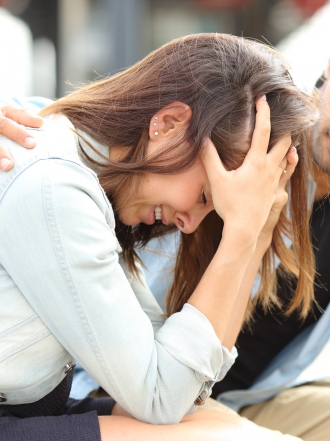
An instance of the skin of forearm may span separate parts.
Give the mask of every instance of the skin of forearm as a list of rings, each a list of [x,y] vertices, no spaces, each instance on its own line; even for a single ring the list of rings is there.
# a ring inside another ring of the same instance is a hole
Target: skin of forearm
[[[123,441],[179,441],[183,439],[189,439],[189,441],[219,441],[244,441],[248,440],[271,441],[282,439],[282,435],[278,432],[274,432],[256,425],[244,418],[241,418],[238,414],[223,412],[216,410],[202,410],[186,416],[179,424],[159,425],[149,424],[124,416],[99,416],[98,420],[100,425],[101,441],[111,441],[115,439]]]
[[[228,324],[222,343],[226,347],[231,350],[235,343],[239,332],[240,332],[247,306],[251,293],[254,281],[260,265],[262,258],[269,247],[272,239],[272,233],[259,237],[254,254],[252,256],[244,274],[240,288],[229,319]]]
[[[208,318],[221,342],[223,342],[237,297],[247,268],[256,248],[257,240],[249,237],[244,238],[244,232],[237,234],[237,230],[233,233],[227,233],[224,227],[222,239],[218,249],[196,289],[190,298],[188,302],[199,310]]]

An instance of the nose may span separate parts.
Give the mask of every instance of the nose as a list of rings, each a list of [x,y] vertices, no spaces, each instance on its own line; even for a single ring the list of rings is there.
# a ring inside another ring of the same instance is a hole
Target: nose
[[[199,225],[209,212],[213,211],[213,207],[204,207],[197,212],[176,212],[175,217],[175,223],[178,228],[185,234],[189,234],[195,231]]]

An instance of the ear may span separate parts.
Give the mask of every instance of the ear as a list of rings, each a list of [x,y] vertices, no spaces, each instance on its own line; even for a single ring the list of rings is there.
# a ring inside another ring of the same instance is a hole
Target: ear
[[[158,111],[152,118],[150,122],[149,129],[149,136],[152,141],[163,140],[168,139],[179,134],[181,132],[182,132],[189,122],[192,114],[191,108],[186,104],[178,101],[173,103],[169,104]]]
[[[330,60],[329,58],[328,63],[324,72],[324,75],[325,79],[329,79],[330,75]]]

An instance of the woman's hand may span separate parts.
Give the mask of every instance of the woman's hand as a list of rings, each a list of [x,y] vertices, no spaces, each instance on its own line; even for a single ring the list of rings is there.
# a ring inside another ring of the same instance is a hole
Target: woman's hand
[[[213,204],[215,209],[224,222],[224,236],[230,232],[235,235],[239,234],[241,239],[256,241],[269,218],[271,209],[277,200],[276,192],[281,192],[277,206],[283,203],[284,198],[283,193],[287,177],[282,177],[286,162],[286,156],[291,143],[290,135],[278,142],[267,154],[270,134],[270,110],[266,99],[260,98],[256,104],[257,111],[255,128],[250,148],[242,165],[236,170],[227,171],[223,165],[212,142],[209,138],[202,158],[210,182]],[[289,178],[293,170],[284,174]],[[290,168],[295,166],[290,162]]]
[[[286,186],[294,171],[298,163],[299,158],[295,147],[290,147],[288,152],[281,164],[280,167],[283,168],[283,172],[280,178],[278,186],[275,193],[275,199],[266,222],[261,232],[260,236],[265,238],[270,241],[272,236],[273,231],[279,219],[281,212],[283,208],[286,204],[288,200],[288,194],[286,190]],[[285,143],[286,146],[289,141],[291,137],[286,137],[279,141]]]
[[[24,109],[18,109],[11,106],[5,106],[0,109],[0,134],[16,142],[26,148],[31,148],[35,147],[36,142],[29,132],[26,131],[23,126],[37,128],[41,127],[43,123],[43,118],[32,114]],[[6,171],[10,170],[14,164],[12,159],[8,152],[0,146],[0,170]]]

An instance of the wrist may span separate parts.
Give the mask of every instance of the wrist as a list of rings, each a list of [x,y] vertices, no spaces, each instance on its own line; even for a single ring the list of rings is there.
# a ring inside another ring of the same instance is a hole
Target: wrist
[[[262,231],[259,236],[256,247],[264,250],[265,253],[270,246],[271,246],[273,234],[272,235],[273,231],[269,232],[266,232]]]
[[[252,232],[245,227],[236,228],[231,225],[227,227],[224,225],[221,242],[223,245],[227,244],[239,252],[253,253],[254,252],[259,238],[257,234]]]

